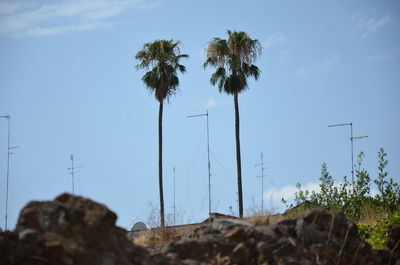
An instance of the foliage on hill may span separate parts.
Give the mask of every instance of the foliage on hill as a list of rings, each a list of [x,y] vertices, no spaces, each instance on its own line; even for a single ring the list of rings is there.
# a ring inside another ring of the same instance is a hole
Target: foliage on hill
[[[322,207],[329,210],[344,212],[348,216],[354,221],[358,223],[360,235],[366,239],[374,248],[381,248],[385,246],[389,226],[393,224],[400,224],[400,184],[391,178],[386,170],[388,164],[387,155],[382,147],[378,152],[378,175],[376,179],[372,181],[369,173],[361,166],[365,155],[362,151],[357,158],[354,183],[350,182],[345,175],[342,182],[336,182],[328,171],[327,164],[322,164],[320,180],[320,191],[315,191],[303,190],[300,183],[297,184],[298,192],[296,192],[294,202],[298,205],[292,213],[300,212],[310,208]],[[375,184],[377,192],[374,196],[371,193],[371,184]],[[288,205],[286,200],[282,199],[290,209],[294,205]]]

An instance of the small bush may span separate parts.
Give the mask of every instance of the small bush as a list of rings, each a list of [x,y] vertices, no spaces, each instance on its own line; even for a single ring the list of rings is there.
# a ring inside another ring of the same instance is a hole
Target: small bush
[[[387,217],[378,219],[375,224],[358,224],[359,233],[358,231],[359,236],[366,240],[373,248],[385,248],[387,244],[387,237],[389,226],[395,224],[400,224],[400,209],[395,212]]]
[[[388,226],[392,224],[400,224],[400,184],[396,182],[393,178],[389,178],[386,168],[389,162],[386,158],[387,155],[382,147],[378,152],[378,177],[373,181],[367,171],[361,166],[365,155],[362,151],[359,155],[355,167],[355,178],[354,182],[349,182],[345,176],[342,183],[337,183],[329,173],[326,162],[322,164],[320,180],[320,192],[302,190],[301,184],[297,184],[298,191],[295,194],[295,202],[297,206],[290,205],[290,207],[284,199],[281,200],[290,208],[287,212],[293,215],[303,212],[307,209],[318,207],[322,207],[329,210],[338,211],[342,211],[359,225],[359,235],[369,242],[375,248],[385,248],[387,241]],[[377,185],[378,194],[374,196],[370,195],[371,184]]]

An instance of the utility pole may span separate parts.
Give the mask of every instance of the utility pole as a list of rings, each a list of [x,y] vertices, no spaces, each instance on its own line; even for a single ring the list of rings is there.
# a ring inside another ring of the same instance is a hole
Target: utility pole
[[[353,141],[357,139],[366,138],[369,136],[363,136],[353,137],[353,123],[342,123],[344,124],[340,124],[328,125],[328,127],[346,126],[350,126],[351,138],[350,136],[351,146],[351,162],[352,168],[351,172],[352,176],[352,184],[354,189],[354,154]]]
[[[173,168],[173,176],[174,184],[173,182],[174,186],[173,199],[173,205],[174,213],[173,215],[174,225],[176,225],[176,211],[175,196],[176,195],[175,192],[175,165]]]
[[[262,152],[260,153],[261,159],[261,163],[255,165],[255,167],[260,166],[261,166],[261,175],[256,177],[260,177],[261,179],[262,184],[261,187],[261,204],[262,214],[264,214],[264,202],[263,198],[264,188],[264,165],[268,163],[264,163],[263,158],[263,154]]]
[[[7,166],[6,185],[6,194],[5,219],[5,231],[7,231],[8,215],[8,203],[9,185],[9,173],[10,159],[10,155],[12,155],[14,154],[10,151],[18,147],[10,147],[11,133],[10,134],[11,129],[10,128],[10,124],[11,116],[9,115],[3,115],[5,116],[0,116],[0,118],[6,118],[8,121],[8,132],[7,151]]]
[[[188,118],[206,116],[207,128],[207,149],[208,167],[208,180],[209,198],[209,217],[211,214],[211,170],[210,157],[209,138],[209,118],[208,109],[205,114],[193,115],[185,117]]]
[[[82,167],[74,167],[74,154],[71,154],[70,156],[71,164],[71,168],[68,168],[69,172],[70,170],[69,174],[71,174],[72,178],[72,192],[73,196],[75,194],[74,189],[74,185],[75,185],[74,181],[75,175],[76,173],[80,173],[79,171],[75,171],[75,169],[80,168]]]

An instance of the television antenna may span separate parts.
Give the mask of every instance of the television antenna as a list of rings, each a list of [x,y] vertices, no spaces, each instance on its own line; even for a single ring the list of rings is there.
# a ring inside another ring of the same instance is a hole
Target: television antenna
[[[359,139],[366,138],[369,136],[363,136],[353,137],[353,123],[344,123],[342,124],[338,124],[328,125],[328,127],[348,126],[350,126],[351,138],[350,136],[351,146],[351,162],[352,168],[351,172],[352,176],[352,184],[354,188],[354,154],[353,141]]]
[[[10,151],[13,149],[18,148],[17,146],[13,147],[10,147],[10,141],[11,137],[10,128],[10,124],[11,116],[9,115],[2,115],[4,116],[0,116],[0,118],[6,118],[8,121],[8,132],[7,151],[7,165],[6,184],[6,196],[5,215],[5,231],[7,231],[8,215],[8,204],[9,184],[9,171],[10,159],[10,155],[11,155],[15,154]]]
[[[255,167],[261,166],[261,175],[256,177],[260,177],[261,179],[262,184],[261,187],[261,209],[263,214],[264,212],[264,201],[263,197],[264,189],[264,169],[265,171],[264,165],[268,163],[263,161],[263,154],[261,151],[260,155],[261,159],[261,163],[255,164]]]
[[[174,190],[173,195],[173,211],[174,209],[173,215],[174,225],[176,225],[176,207],[175,200],[176,196],[174,195],[176,195],[175,184],[175,165],[173,168],[173,186]]]
[[[210,157],[209,138],[209,118],[208,109],[205,114],[201,114],[195,115],[186,116],[186,118],[190,118],[206,116],[207,130],[207,149],[208,167],[208,182],[209,208],[209,217],[211,214],[211,170]]]
[[[82,168],[82,166],[76,167],[74,165],[74,154],[71,154],[70,157],[71,163],[71,167],[69,168],[68,169],[70,176],[71,174],[72,180],[72,194],[75,195],[74,189],[75,183],[74,184],[75,180],[75,174],[80,173],[80,171],[76,171],[77,168]]]

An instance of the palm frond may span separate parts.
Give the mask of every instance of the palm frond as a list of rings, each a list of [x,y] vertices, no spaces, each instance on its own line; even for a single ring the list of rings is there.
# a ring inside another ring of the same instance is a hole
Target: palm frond
[[[181,73],[185,73],[186,71],[186,67],[184,65],[178,64],[177,63],[176,67]]]
[[[262,49],[261,43],[255,39],[251,39],[247,33],[241,31],[241,32],[232,31],[228,34],[229,36],[228,41],[228,45],[230,49],[230,53],[235,56],[242,58],[243,61],[247,63],[253,63],[258,56],[261,55]]]
[[[207,47],[207,58],[205,64],[204,62],[204,67],[209,66],[207,65],[216,66],[222,66],[225,64],[227,57],[228,53],[228,49],[227,45],[226,40],[224,40],[219,38],[215,38],[211,41],[210,41]]]
[[[260,75],[261,71],[257,66],[252,64],[249,69],[249,76],[253,76],[255,80],[258,80]]]
[[[258,80],[259,76],[261,72],[259,68],[256,65],[252,64],[250,65],[246,63],[243,63],[242,67],[243,73],[247,76],[251,76],[255,78],[255,80]]]
[[[137,53],[135,57],[139,62],[136,66],[137,70],[142,68],[147,69],[151,68],[150,71],[146,72],[142,79],[148,89],[155,92],[155,97],[160,101],[167,99],[175,93],[179,85],[179,79],[177,75],[177,71],[184,73],[186,72],[186,67],[178,62],[183,58],[188,58],[188,54],[181,54],[179,48],[180,42],[172,40],[156,40],[156,41],[144,44],[142,49]]]
[[[211,79],[210,77],[210,82],[213,86],[214,85],[218,82],[218,87],[220,92],[226,79],[226,73],[225,68],[221,67],[220,67],[218,68],[217,68],[216,72],[212,74]]]
[[[211,75],[210,82],[214,85],[218,84],[218,89],[229,94],[239,93],[248,88],[247,81],[247,77],[254,77],[257,81],[261,73],[260,72],[259,68],[253,64],[253,63],[262,52],[262,47],[259,41],[255,39],[251,39],[247,33],[227,30],[228,39],[214,38],[209,42],[206,49],[207,55],[203,67],[212,66],[217,68],[216,72]],[[224,69],[224,77],[222,78],[218,72],[220,68]]]

